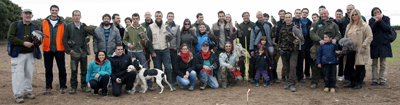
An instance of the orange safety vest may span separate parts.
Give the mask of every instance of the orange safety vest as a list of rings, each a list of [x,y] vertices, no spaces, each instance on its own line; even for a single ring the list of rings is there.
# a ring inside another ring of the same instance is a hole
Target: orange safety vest
[[[43,37],[43,42],[41,43],[43,43],[42,47],[43,51],[50,51],[50,38],[51,36],[49,27],[49,22],[47,20],[43,20],[42,26],[42,30],[45,35],[50,36],[48,37]],[[62,41],[63,36],[64,32],[64,23],[63,23],[59,25],[58,24],[58,28],[56,38],[56,43],[57,51],[65,51],[65,48]]]

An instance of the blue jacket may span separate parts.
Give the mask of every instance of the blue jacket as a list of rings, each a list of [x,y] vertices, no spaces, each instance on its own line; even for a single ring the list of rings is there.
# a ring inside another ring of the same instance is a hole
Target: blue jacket
[[[319,64],[325,65],[326,64],[337,64],[339,63],[337,59],[340,55],[335,52],[337,50],[339,50],[339,46],[336,44],[334,44],[330,42],[324,44],[319,46],[318,52],[317,57],[318,55],[316,63]]]
[[[95,61],[90,62],[89,65],[87,72],[86,78],[86,82],[88,82],[93,79],[97,81],[98,83],[105,74],[106,76],[106,74],[110,76],[111,74],[111,65],[110,60],[109,62],[108,60],[104,62],[101,66]],[[100,74],[99,78],[97,79],[95,79],[95,76],[97,73]]]
[[[196,53],[200,51],[201,51],[201,46],[203,42],[208,41],[210,44],[211,42],[211,41],[208,35],[209,34],[205,34],[201,36],[198,32],[197,34],[197,42],[198,42],[196,46],[195,45],[195,49]]]

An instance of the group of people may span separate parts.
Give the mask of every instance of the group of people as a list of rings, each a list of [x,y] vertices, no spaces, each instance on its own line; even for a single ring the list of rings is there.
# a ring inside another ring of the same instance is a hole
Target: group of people
[[[345,88],[361,89],[365,75],[365,65],[371,64],[372,57],[372,85],[386,85],[386,57],[392,57],[390,42],[385,36],[389,33],[390,18],[382,14],[381,10],[377,7],[373,8],[368,26],[365,19],[353,4],[346,7],[347,12],[343,18],[343,11],[338,9],[335,14],[336,19],[329,17],[329,13],[325,6],[319,6],[319,14],[314,13],[311,21],[308,17],[309,12],[308,8],[296,9],[293,14],[284,10],[278,11],[279,19],[277,23],[272,16],[272,25],[269,21],[269,15],[260,11],[256,13],[257,21],[253,22],[249,20],[250,12],[242,12],[243,22],[236,28],[232,23],[231,15],[222,11],[218,11],[218,21],[210,26],[204,23],[203,13],[196,14],[197,21],[192,24],[189,19],[184,19],[182,28],[174,20],[174,13],[169,11],[166,15],[167,21],[163,21],[164,14],[160,11],[155,11],[155,21],[153,21],[151,12],[145,12],[145,22],[139,25],[140,15],[136,12],[130,17],[125,18],[126,28],[120,24],[121,19],[118,14],[104,14],[102,18],[103,22],[94,31],[94,35],[86,30],[86,24],[81,22],[81,13],[78,9],[72,12],[73,23],[65,23],[58,14],[59,8],[56,4],[50,7],[50,15],[45,19],[40,27],[31,22],[33,15],[31,9],[24,9],[21,15],[23,19],[12,23],[9,30],[7,39],[12,46],[9,52],[11,60],[13,93],[17,103],[23,103],[24,99],[35,99],[32,93],[32,82],[34,58],[41,59],[41,50],[37,52],[30,35],[35,30],[41,30],[47,37],[43,38],[42,44],[46,81],[46,87],[43,94],[51,93],[53,78],[53,59],[56,59],[59,75],[60,90],[62,94],[66,93],[66,80],[65,53],[71,56],[70,66],[71,70],[70,87],[69,94],[76,94],[78,85],[77,72],[80,62],[81,92],[92,92],[98,96],[100,89],[103,97],[107,97],[109,84],[112,84],[112,92],[114,96],[120,96],[122,92],[122,85],[126,84],[124,91],[129,94],[135,94],[132,90],[137,73],[136,71],[127,72],[128,65],[132,65],[132,59],[136,58],[144,68],[149,68],[149,63],[153,63],[155,68],[164,70],[169,84],[175,84],[180,83],[180,88],[184,89],[189,86],[188,90],[193,92],[196,80],[200,82],[200,90],[204,90],[208,86],[214,89],[221,87],[225,89],[248,76],[248,82],[254,83],[258,87],[261,78],[265,87],[269,86],[273,83],[280,83],[277,72],[279,56],[283,62],[281,80],[288,82],[284,87],[292,92],[296,91],[296,82],[305,83],[304,79],[311,80],[311,89],[317,88],[320,77],[324,78],[325,86],[324,91],[335,92],[336,81],[351,81]],[[341,38],[350,38],[357,47],[357,51],[345,51],[337,44]],[[249,46],[245,48],[251,56],[247,62],[245,55],[235,52],[235,45],[238,43]],[[92,35],[95,58],[87,67],[87,57],[90,53],[88,43]],[[151,79],[146,81],[150,90],[154,90]],[[378,73],[378,58],[380,58],[380,69]],[[245,64],[250,64],[247,69]],[[310,73],[310,67],[312,71],[312,77]],[[246,69],[250,75],[246,75]],[[339,69],[335,68],[339,64]],[[172,90],[176,90],[173,85]]]

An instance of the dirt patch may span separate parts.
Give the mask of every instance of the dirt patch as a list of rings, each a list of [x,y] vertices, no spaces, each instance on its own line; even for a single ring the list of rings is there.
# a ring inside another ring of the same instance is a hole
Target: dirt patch
[[[246,99],[246,93],[248,89],[252,89],[249,95],[249,104],[252,105],[279,104],[313,104],[317,105],[326,104],[400,104],[400,86],[399,82],[400,78],[400,67],[397,62],[388,62],[388,79],[387,86],[371,86],[371,65],[366,66],[367,72],[365,80],[368,83],[364,85],[362,89],[358,90],[339,88],[336,93],[329,93],[323,92],[323,81],[321,79],[317,89],[310,89],[310,81],[306,79],[306,83],[297,83],[297,92],[293,92],[283,89],[284,83],[277,84],[267,87],[255,87],[254,84],[249,84],[246,82],[242,82],[225,89],[212,89],[208,87],[204,91],[200,91],[197,82],[194,91],[189,91],[186,89],[179,89],[179,86],[175,86],[178,91],[168,91],[169,87],[161,94],[157,93],[161,90],[149,91],[144,94],[136,92],[134,95],[129,95],[124,93],[119,97],[114,97],[111,93],[111,87],[110,90],[109,97],[105,98],[101,98],[101,96],[95,96],[91,93],[82,93],[78,87],[78,93],[74,95],[66,94],[61,94],[59,91],[59,83],[57,67],[55,61],[53,68],[54,75],[53,86],[54,88],[51,94],[45,95],[41,95],[45,88],[45,71],[43,63],[43,60],[36,60],[35,67],[35,73],[33,83],[33,94],[36,95],[36,99],[32,100],[25,100],[25,104],[101,104],[130,104],[151,105],[168,104],[199,105],[208,105],[213,104],[224,105],[242,105],[247,104]],[[0,61],[0,75],[2,78],[0,84],[0,93],[3,93],[0,97],[0,104],[15,104],[13,96],[11,81],[10,58],[7,54],[6,50],[0,50],[0,58],[5,58]],[[66,55],[67,80],[68,92],[70,88],[70,56]],[[94,56],[95,55],[90,55],[87,61],[92,61]],[[0,45],[0,49],[6,49],[6,45]],[[341,87],[345,85],[341,82],[336,83]],[[280,75],[280,70],[277,71]]]

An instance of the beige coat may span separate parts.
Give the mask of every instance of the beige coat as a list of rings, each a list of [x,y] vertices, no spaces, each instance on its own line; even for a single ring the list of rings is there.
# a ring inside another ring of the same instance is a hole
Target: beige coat
[[[371,27],[366,23],[364,22],[362,26],[363,27],[357,27],[357,34],[356,36],[349,34],[350,29],[351,25],[349,24],[346,29],[347,30],[349,30],[349,31],[346,31],[345,38],[349,38],[354,41],[355,45],[357,46],[357,50],[355,60],[355,65],[367,65],[371,64],[370,49],[370,45],[373,39]]]

